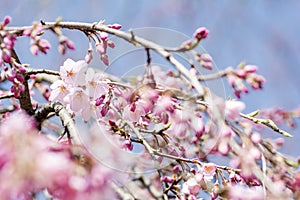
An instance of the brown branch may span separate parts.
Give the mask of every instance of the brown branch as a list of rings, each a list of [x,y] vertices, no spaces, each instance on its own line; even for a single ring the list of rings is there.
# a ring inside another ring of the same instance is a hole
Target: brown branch
[[[74,121],[71,116],[70,114],[61,103],[57,102],[53,102],[55,103],[50,103],[45,105],[35,114],[35,118],[38,123],[38,127],[40,130],[43,121],[47,119],[49,114],[53,113],[53,112],[58,116],[59,116],[62,122],[62,124],[66,129],[71,136],[75,144],[79,144],[81,143],[79,138],[78,135],[76,127]]]
[[[57,71],[52,70],[40,69],[29,69],[31,70],[27,70],[26,75],[30,76],[30,75],[45,74],[51,75],[60,76],[60,73]]]
[[[29,89],[27,79],[25,78],[22,84],[23,84],[25,89],[24,92],[20,93],[19,99],[20,103],[20,105],[21,109],[25,110],[29,115],[32,115],[36,112],[33,109],[32,103],[31,101]],[[17,63],[21,64],[21,62],[16,53],[14,49],[11,49],[12,57],[13,57]]]
[[[85,23],[73,22],[45,22],[43,26],[45,30],[46,29],[50,29],[54,27],[64,28],[69,29],[74,29],[86,32],[103,31],[117,36],[133,44],[138,44],[146,48],[151,49],[155,51],[167,60],[181,73],[187,78],[198,92],[200,96],[204,96],[205,91],[202,85],[198,82],[197,77],[190,73],[188,69],[176,59],[166,50],[161,46],[153,42],[134,35],[132,33],[128,33],[108,27],[104,25],[98,24]],[[23,28],[16,28],[10,27],[5,30],[19,31]],[[23,27],[24,29],[29,27]]]
[[[2,99],[13,98],[14,96],[14,94],[8,93],[9,94],[5,94],[1,96],[0,97],[0,101]]]

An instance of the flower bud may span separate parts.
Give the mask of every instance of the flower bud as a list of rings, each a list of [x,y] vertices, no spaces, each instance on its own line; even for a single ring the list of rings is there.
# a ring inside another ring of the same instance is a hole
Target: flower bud
[[[198,40],[204,39],[208,36],[209,32],[205,27],[201,27],[197,29],[194,34],[194,38],[196,38]]]

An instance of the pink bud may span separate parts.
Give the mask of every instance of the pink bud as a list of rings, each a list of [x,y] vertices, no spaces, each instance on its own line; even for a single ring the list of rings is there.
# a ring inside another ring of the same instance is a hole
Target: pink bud
[[[232,88],[234,86],[236,81],[236,77],[234,75],[230,74],[228,74],[227,77],[228,82],[231,86]]]
[[[102,54],[104,55],[101,55],[101,59],[103,63],[107,66],[109,65],[109,63],[108,56],[106,54]]]
[[[103,40],[107,40],[108,36],[109,35],[105,32],[100,32],[100,38]]]
[[[65,45],[61,44],[59,44],[58,49],[59,53],[63,55],[66,53],[66,49]]]
[[[200,55],[201,60],[203,60],[205,62],[211,62],[214,60],[212,58],[209,54],[205,53]]]
[[[3,39],[3,43],[4,43],[6,48],[9,49],[13,49],[14,45],[14,41],[15,42],[13,38],[9,37],[4,37]]]
[[[104,45],[102,44],[104,43],[97,43],[96,45],[96,49],[100,55],[105,54],[106,53],[106,49]]]
[[[243,69],[237,69],[236,71],[236,75],[241,78],[245,78],[246,76],[246,71]]]
[[[107,27],[119,30],[121,27],[122,29],[122,25],[118,24],[114,24],[110,25],[107,25]]]
[[[253,73],[257,71],[257,66],[253,65],[246,65],[243,69],[248,73]]]
[[[111,120],[108,121],[110,126],[117,126],[115,122]]]
[[[44,92],[43,90],[43,95],[46,100],[48,100],[50,96],[51,93],[48,87],[45,87]]]
[[[105,104],[102,108],[100,112],[103,117],[106,115],[109,110],[109,108],[107,104]]]
[[[46,40],[44,39],[40,39],[38,45],[40,46],[40,50],[45,54],[47,54],[47,52],[50,48],[51,47],[50,43]]]
[[[108,40],[107,43],[110,48],[114,48],[115,46],[114,42],[110,40]]]
[[[194,34],[194,38],[196,38],[198,40],[204,39],[208,36],[209,32],[205,27],[201,27],[197,29]]]
[[[134,103],[133,102],[130,106],[130,111],[133,112],[136,110],[136,104]]]
[[[30,74],[30,79],[35,79],[37,77],[35,76],[37,75],[33,74],[31,76]]]
[[[7,49],[3,49],[2,52],[2,57],[3,61],[8,63],[11,62],[11,52]]]
[[[258,144],[261,140],[261,137],[259,133],[255,132],[254,131],[251,135],[251,139],[254,143]]]
[[[25,90],[25,87],[22,83],[20,86],[19,84],[19,90],[22,94]]]
[[[128,139],[126,139],[123,143],[123,147],[124,147],[131,151],[133,150],[133,146],[131,141]]]
[[[166,176],[162,177],[161,178],[161,182],[166,182],[167,178]]]
[[[4,17],[3,26],[5,26],[10,23],[11,19],[11,17],[10,16],[6,16]]]
[[[21,73],[26,73],[26,68],[22,66],[21,65],[19,69]]]
[[[75,49],[75,46],[73,42],[72,41],[68,39],[66,42],[66,44],[68,48],[68,49],[73,50]]]
[[[173,167],[172,170],[172,171],[176,172],[179,171],[179,165],[177,165]]]
[[[199,142],[199,138],[198,138],[195,136],[194,136],[191,141],[191,143],[196,144]]]
[[[25,29],[23,32],[23,36],[30,36],[32,31],[32,29]]]
[[[39,49],[37,45],[32,45],[30,48],[31,53],[34,55],[38,55],[38,53]]]
[[[212,63],[208,62],[201,62],[201,66],[206,69],[211,70],[213,69]]]
[[[16,77],[17,80],[22,83],[25,79],[23,75],[19,74],[17,74]]]
[[[12,85],[10,89],[11,92],[14,93],[14,97],[17,98],[19,97],[19,92],[16,88],[15,85]]]
[[[239,99],[241,98],[241,91],[236,91],[238,90],[234,91],[235,96]]]
[[[102,104],[105,98],[105,95],[102,95],[102,96],[96,99],[95,106],[98,106]]]
[[[93,58],[93,53],[92,55],[93,49],[89,48],[91,49],[88,49],[88,51],[85,57],[85,60],[87,64],[89,64]]]

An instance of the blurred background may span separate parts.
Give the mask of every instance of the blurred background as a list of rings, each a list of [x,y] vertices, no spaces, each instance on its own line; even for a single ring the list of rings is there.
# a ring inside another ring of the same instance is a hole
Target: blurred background
[[[162,27],[191,36],[198,27],[205,26],[211,31],[209,37],[202,42],[202,47],[211,54],[218,68],[223,69],[229,66],[236,67],[242,60],[260,67],[258,73],[264,76],[267,80],[262,91],[252,91],[247,95],[243,95],[241,99],[247,103],[246,113],[257,109],[277,107],[292,110],[300,106],[300,55],[300,13],[300,1],[294,0],[289,1],[279,0],[275,1],[271,0],[260,1],[260,0],[247,1],[233,0],[229,1],[223,0],[216,1],[202,0],[184,0],[180,1],[168,0],[133,0],[129,1],[121,0],[111,0],[107,1],[97,0],[82,1],[78,0],[69,1],[65,0],[56,1],[50,0],[25,0],[21,1],[13,0],[0,0],[0,19],[7,15],[12,17],[11,26],[18,26],[29,25],[41,19],[45,21],[55,21],[59,16],[65,21],[96,22],[105,19],[107,24],[112,23],[122,24],[122,30],[149,27]],[[76,46],[76,51],[70,52],[63,56],[53,49],[49,52],[49,56],[40,55],[34,58],[29,51],[29,40],[21,38],[16,49],[23,63],[30,63],[32,67],[58,69],[65,59],[71,56],[74,60],[83,59],[88,47],[88,41],[81,32],[64,31],[64,34],[74,41]],[[292,129],[282,126],[286,130],[295,136],[291,139],[286,139],[286,144],[280,151],[299,157],[300,147],[300,128]],[[51,33],[46,33],[44,37],[48,37],[52,45],[58,42],[56,37],[51,38]],[[275,138],[280,136],[275,133],[271,133]],[[232,95],[231,91],[227,90],[228,95]]]

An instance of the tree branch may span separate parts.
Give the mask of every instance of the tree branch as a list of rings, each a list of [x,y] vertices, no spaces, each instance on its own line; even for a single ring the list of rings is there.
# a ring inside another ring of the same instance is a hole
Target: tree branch
[[[43,121],[46,120],[49,114],[54,112],[57,116],[59,116],[61,120],[63,125],[71,136],[75,144],[79,144],[81,143],[79,137],[78,139],[78,135],[76,127],[74,121],[69,113],[62,104],[58,102],[53,102],[55,103],[50,103],[45,105],[35,114],[35,118],[38,123],[38,128],[40,129]]]
[[[86,32],[103,31],[117,36],[133,44],[138,44],[146,48],[151,49],[155,51],[167,60],[181,73],[188,79],[197,91],[198,92],[200,96],[204,96],[205,92],[204,88],[203,87],[199,82],[196,76],[195,76],[189,72],[189,70],[176,59],[165,49],[161,46],[153,42],[134,35],[132,34],[134,33],[128,33],[105,26],[106,25],[97,24],[73,22],[45,22],[44,28],[46,29],[50,29],[54,27],[58,27],[62,28],[71,29],[82,30],[80,31]],[[20,27],[18,30],[17,28],[13,31],[20,31]]]

